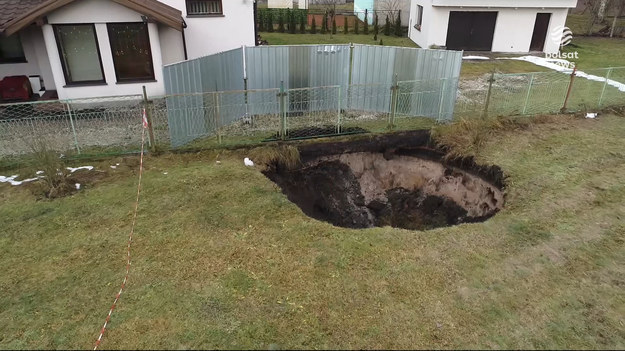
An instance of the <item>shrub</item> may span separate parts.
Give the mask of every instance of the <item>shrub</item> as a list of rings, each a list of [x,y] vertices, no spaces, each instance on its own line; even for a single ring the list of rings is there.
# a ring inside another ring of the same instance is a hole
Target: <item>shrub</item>
[[[384,40],[380,39],[379,45],[383,46],[384,44],[383,45],[383,41]]]
[[[31,146],[33,153],[33,166],[44,171],[44,176],[42,179],[42,185],[40,189],[44,196],[48,198],[57,198],[72,193],[75,189],[69,181],[65,163],[54,151],[48,148],[48,141],[44,139],[36,139]]]
[[[265,12],[263,11],[259,11],[257,15],[258,31],[261,32],[265,31],[265,27],[264,29],[265,23]]]
[[[296,33],[296,23],[295,12],[293,11],[289,11],[289,33],[294,34]]]
[[[378,38],[379,30],[378,15],[376,14],[375,13],[374,26],[374,39],[376,42]]]
[[[363,30],[365,35],[368,35],[369,33],[368,16],[368,10],[365,10],[364,25],[364,26]]]
[[[301,34],[305,34],[306,30],[306,21],[307,17],[305,14],[301,14],[300,17],[300,32]]]
[[[390,36],[390,29],[391,27],[388,15],[387,14],[384,29],[384,35],[386,36]]]
[[[343,30],[344,34],[348,34],[349,33],[348,20],[346,15],[344,18],[344,26]]]
[[[316,22],[315,17],[313,16],[311,24],[310,32],[311,34],[315,34],[317,33]]]
[[[274,32],[273,13],[274,12],[269,11],[268,13],[267,11],[266,22],[266,28],[268,32]]]
[[[326,12],[323,17],[322,21],[322,25],[321,32],[322,34],[326,34],[328,30],[327,12]]]
[[[285,31],[285,15],[284,11],[279,11],[278,26],[278,30],[280,33],[284,33]]]
[[[332,34],[336,34],[337,32],[337,28],[336,19],[337,18],[333,17],[332,26]]]
[[[354,28],[354,32],[355,34],[359,34],[359,19],[357,18],[355,19]]]
[[[402,35],[402,31],[401,14],[401,10],[399,10],[397,16],[397,18],[395,22],[395,26],[394,30],[395,32],[395,36],[401,37]]]

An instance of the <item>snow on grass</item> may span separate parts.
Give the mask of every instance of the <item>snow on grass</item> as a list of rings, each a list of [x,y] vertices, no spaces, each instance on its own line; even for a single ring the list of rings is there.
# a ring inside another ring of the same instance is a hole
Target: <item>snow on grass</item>
[[[69,167],[65,168],[71,172],[69,173],[73,173],[79,170],[88,170],[90,171],[94,169],[94,167],[92,166],[83,166],[75,168]]]
[[[14,175],[9,177],[1,176],[0,177],[0,183],[8,183],[14,186],[22,185],[24,183],[32,182],[37,180],[41,178],[43,178],[43,176],[39,176],[34,178],[30,178],[22,180],[17,180],[15,179],[19,177],[19,175]]]
[[[569,61],[562,59],[550,59],[534,56],[521,56],[523,57],[505,58],[497,58],[501,59],[518,60],[532,63],[536,65],[554,70],[558,72],[569,74],[573,73],[573,69],[569,68],[571,63]],[[575,76],[598,82],[606,82],[606,78],[594,75],[588,74],[582,71],[576,71]],[[623,92],[625,92],[625,84],[611,79],[607,79],[607,84],[614,87]]]
[[[490,58],[483,56],[474,56],[468,55],[470,56],[464,56],[463,59],[466,60],[489,60]]]

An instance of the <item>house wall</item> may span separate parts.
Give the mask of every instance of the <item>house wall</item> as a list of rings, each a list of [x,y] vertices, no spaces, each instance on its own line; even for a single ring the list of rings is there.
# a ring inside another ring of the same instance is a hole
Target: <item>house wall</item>
[[[154,23],[149,23],[148,27],[155,77],[156,82],[124,83],[117,83],[106,23],[123,22],[142,22],[141,15],[134,11],[111,1],[95,0],[85,0],[69,4],[53,12],[48,15],[48,23],[42,27],[50,63],[52,69],[57,90],[60,99],[69,99],[98,96],[109,96],[141,94],[144,84],[150,96],[164,95],[164,89],[162,67],[163,63],[158,25]],[[78,24],[80,23],[94,23],[101,56],[106,84],[89,86],[66,86],[60,57],[52,25],[57,24]]]
[[[498,15],[493,42],[493,52],[525,53],[529,51],[537,13],[551,13],[552,17],[550,23],[544,51],[548,53],[556,53],[559,49],[559,41],[550,40],[552,32],[557,28],[565,25],[568,11],[567,7],[555,8],[528,8],[494,7],[490,8],[484,7],[466,7],[432,6],[431,2],[439,2],[443,0],[412,0],[411,17],[409,31],[409,37],[421,47],[428,47],[432,45],[441,46],[446,46],[448,24],[451,11],[497,11]],[[424,6],[424,15],[422,28],[420,32],[413,27],[416,20],[417,4]],[[552,2],[563,6],[572,1],[566,0]],[[448,4],[454,2],[449,0]]]
[[[39,27],[31,26],[21,31],[17,34],[20,38],[27,63],[4,64],[0,64],[0,79],[6,76],[21,75],[38,75],[42,77],[45,86],[47,90],[51,90],[55,89],[55,83],[51,67],[49,62],[42,31]]]
[[[158,27],[162,56],[162,60],[164,65],[170,64],[182,61],[185,59],[184,54],[184,49],[182,37],[182,33],[177,30],[167,26],[159,24]]]
[[[308,4],[310,0],[268,0],[267,5],[268,8],[293,8],[293,4],[295,1],[298,5],[298,9],[306,9],[308,8]]]
[[[253,0],[222,0],[223,12],[223,16],[210,16],[206,17],[187,16],[185,0],[158,0],[166,4],[182,11],[184,19],[188,26],[185,30],[188,58],[192,59],[225,51],[240,47],[244,45],[249,46],[255,46],[255,40],[253,6]]]

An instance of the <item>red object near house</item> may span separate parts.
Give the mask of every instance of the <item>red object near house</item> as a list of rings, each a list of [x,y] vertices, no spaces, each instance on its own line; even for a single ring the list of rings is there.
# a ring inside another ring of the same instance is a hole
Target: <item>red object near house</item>
[[[29,101],[33,94],[31,85],[29,80],[27,76],[10,76],[6,77],[0,81],[0,97],[2,100],[21,101]]]

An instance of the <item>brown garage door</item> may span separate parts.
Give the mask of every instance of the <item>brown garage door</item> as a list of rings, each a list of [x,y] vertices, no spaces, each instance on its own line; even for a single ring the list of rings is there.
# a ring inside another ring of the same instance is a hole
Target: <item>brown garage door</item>
[[[492,51],[492,46],[498,12],[475,12],[451,11],[449,21],[447,37],[447,48],[453,50]]]

